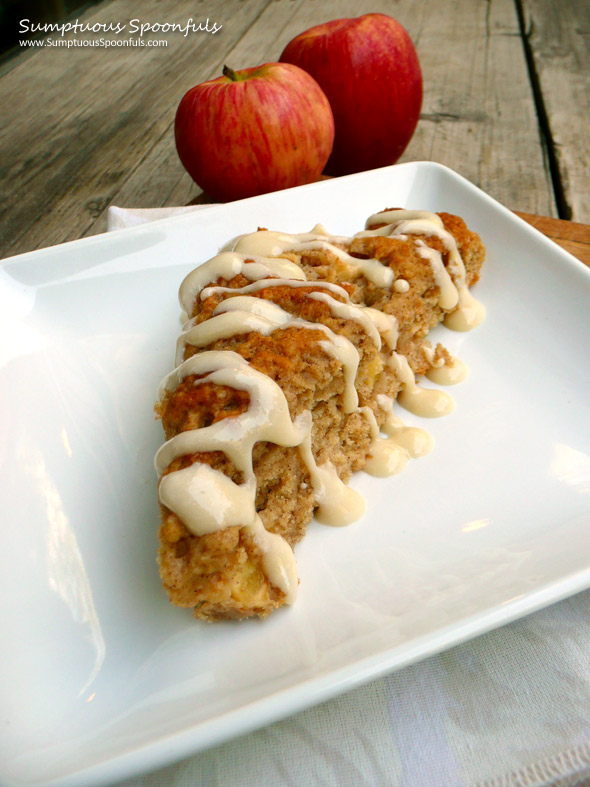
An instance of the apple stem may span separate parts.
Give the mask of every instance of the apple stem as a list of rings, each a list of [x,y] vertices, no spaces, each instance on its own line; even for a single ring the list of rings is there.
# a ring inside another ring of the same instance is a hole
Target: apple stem
[[[239,79],[237,73],[232,69],[226,65],[224,65],[223,68],[223,75],[228,78],[232,81],[239,81]]]

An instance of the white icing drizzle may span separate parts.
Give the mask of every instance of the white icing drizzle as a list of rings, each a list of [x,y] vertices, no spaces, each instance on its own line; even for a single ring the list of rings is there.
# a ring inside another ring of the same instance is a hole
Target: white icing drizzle
[[[393,352],[390,362],[402,383],[402,389],[397,398],[400,405],[414,414],[423,417],[440,417],[450,414],[455,408],[455,403],[453,399],[448,393],[434,389],[423,388],[416,383],[414,374],[405,356]]]
[[[205,427],[180,433],[164,444],[156,454],[155,465],[160,476],[175,458],[202,451],[222,451],[244,475],[244,484],[236,484],[228,476],[204,463],[195,462],[186,468],[168,473],[160,480],[159,491],[160,501],[178,516],[193,534],[201,535],[234,525],[247,526],[263,554],[263,567],[270,582],[285,593],[287,603],[294,601],[297,585],[297,568],[292,550],[281,536],[266,532],[255,510],[256,481],[252,465],[252,448],[257,441],[264,440],[285,446],[297,446],[309,434],[311,417],[292,420],[283,391],[271,378],[253,368],[237,353],[208,351],[191,357],[160,384],[160,391],[173,391],[186,376],[205,373],[194,385],[207,381],[247,391],[250,398],[248,409],[238,416],[227,418]]]
[[[194,382],[195,386],[207,382],[231,387],[248,392],[250,399],[248,410],[239,416],[224,419],[205,427],[180,433],[169,440],[158,450],[155,460],[156,468],[160,475],[175,458],[198,452],[223,451],[238,469],[243,472],[247,483],[254,479],[251,452],[254,442],[267,441],[284,446],[296,446],[302,441],[305,428],[297,421],[292,423],[284,393],[274,380],[253,368],[244,360],[220,364],[218,357],[209,357],[208,351],[189,358],[176,373],[179,380],[190,374],[206,374]],[[233,358],[241,357],[232,352]]]
[[[456,287],[443,263],[442,257],[439,251],[426,245],[422,239],[417,239],[415,243],[417,251],[420,257],[429,261],[434,276],[435,282],[439,289],[438,305],[445,310],[450,310],[456,306],[459,300],[459,295]]]
[[[372,476],[384,478],[399,474],[405,468],[409,461],[410,457],[409,453],[393,438],[380,438],[371,444],[368,456],[363,471]]]
[[[363,259],[354,257],[338,247],[326,241],[309,241],[295,244],[291,250],[298,252],[306,250],[326,250],[331,252],[343,262],[350,267],[354,268],[369,281],[379,287],[390,287],[394,279],[394,274],[392,270],[379,261],[374,259]]]
[[[382,427],[382,431],[391,439],[395,439],[398,444],[406,450],[411,458],[418,458],[426,455],[431,452],[434,444],[434,439],[429,433],[422,429],[405,425],[403,421],[397,417],[390,411],[386,420]]]
[[[430,346],[424,344],[421,349],[425,357],[432,366],[426,373],[426,377],[432,381],[440,385],[454,385],[464,381],[469,376],[469,370],[467,366],[461,359],[450,356],[448,362],[443,355],[435,360],[435,350]]]
[[[316,232],[304,233],[290,235],[283,233],[267,230],[263,230],[238,237],[225,246],[223,250],[249,255],[261,255],[267,257],[277,256],[289,251],[298,252],[309,250],[326,250],[331,252],[347,265],[356,269],[362,275],[377,286],[382,287],[390,287],[394,277],[393,271],[378,260],[372,259],[360,259],[353,256],[334,244],[334,242],[349,241],[349,238],[339,238],[326,234],[322,227],[317,227],[313,229],[322,229],[321,233]]]
[[[459,307],[454,311],[445,316],[443,323],[446,327],[452,330],[462,332],[471,330],[478,326],[484,320],[486,312],[483,304],[473,297],[473,296],[465,284],[459,288]]]
[[[297,565],[291,548],[284,538],[277,534],[267,531],[260,517],[256,515],[253,523],[247,526],[246,530],[251,534],[262,553],[263,571],[272,585],[279,588],[285,595],[285,604],[292,604],[296,598],[298,583]]]
[[[311,322],[294,318],[274,302],[250,296],[236,296],[222,301],[213,312],[214,317],[200,325],[209,325],[217,314],[235,312],[239,315],[245,313],[257,315],[277,327],[300,327],[324,332],[329,341],[319,341],[320,345],[328,355],[340,361],[343,367],[346,388],[343,397],[344,412],[353,412],[358,405],[358,396],[355,385],[357,371],[360,358],[358,351],[346,337],[336,334],[328,327],[320,323]],[[368,318],[361,320],[362,309],[351,304],[343,304],[327,296],[323,296],[329,299],[331,308],[335,310],[339,306],[344,310],[348,319],[356,320],[364,326],[371,337],[378,342],[378,350],[381,345],[380,336],[373,322]],[[310,293],[310,297],[317,295],[321,297],[323,293]],[[372,328],[373,334],[368,332]]]
[[[233,311],[239,311],[261,316],[273,323],[279,325],[288,321],[292,316],[272,301],[260,298],[244,295],[239,295],[234,297],[228,298],[220,302],[213,311],[213,316]]]
[[[206,285],[216,281],[220,278],[228,280],[240,274],[254,282],[272,276],[287,279],[305,280],[305,274],[297,264],[285,258],[274,258],[241,254],[233,252],[222,252],[196,268],[187,275],[181,284],[179,292],[179,299],[182,308],[187,314],[191,313],[195,299]]]
[[[315,300],[320,301],[328,305],[332,314],[336,317],[357,322],[361,325],[367,334],[373,341],[377,349],[381,349],[381,338],[378,327],[379,320],[374,316],[382,314],[377,310],[369,309],[349,303],[345,303],[336,300],[326,293],[318,292],[310,292],[308,298]]]
[[[377,421],[375,414],[372,409],[368,406],[363,406],[358,408],[358,412],[362,413],[366,418],[369,424],[370,434],[372,440],[376,440],[379,436],[380,428]],[[387,397],[383,397],[389,402],[392,401]]]
[[[438,362],[427,371],[426,377],[433,382],[440,385],[454,385],[463,382],[468,376],[469,370],[466,364],[459,358],[453,357],[449,363],[445,363],[443,358],[443,364],[438,364]]]
[[[435,350],[429,344],[424,343],[421,348],[422,352],[428,363],[434,366],[439,367],[444,365],[445,361],[444,357],[440,357],[435,360]]]
[[[354,412],[358,406],[358,394],[356,390],[355,383],[359,360],[359,356],[358,352],[352,343],[344,337],[333,333],[330,329],[325,326],[321,326],[328,334],[328,341],[320,341],[320,345],[326,353],[341,363],[343,367],[345,386],[343,397],[343,411],[346,413]],[[292,321],[295,325],[300,321]]]
[[[214,532],[220,529],[236,525],[244,525],[252,523],[256,515],[255,502],[255,487],[250,483],[238,485],[222,472],[215,470],[207,464],[197,462],[187,467],[170,473],[162,478],[159,488],[160,502],[174,512],[194,534],[198,536]]]
[[[200,296],[204,299],[216,293],[231,295],[257,292],[268,287],[285,286],[293,288],[309,287],[313,292],[306,293],[307,297],[326,303],[334,316],[341,318],[358,322],[373,340],[379,350],[381,346],[381,333],[392,350],[396,347],[398,332],[397,321],[395,317],[371,308],[352,304],[346,290],[338,285],[327,282],[299,281],[280,279],[272,279],[259,281],[241,288],[217,287],[210,287],[203,290]],[[338,300],[323,292],[318,292],[316,288],[326,289],[343,298],[344,302]]]
[[[429,220],[438,223],[442,226],[442,221],[438,215],[429,211],[421,210],[393,209],[371,215],[366,221],[366,231],[357,234],[360,236],[364,235],[369,228],[378,224],[382,224],[387,225],[371,232],[373,234],[389,234],[388,226],[395,225],[403,221]]]
[[[219,339],[232,337],[244,333],[255,331],[263,335],[267,335],[277,328],[277,324],[262,316],[245,312],[229,312],[223,313],[197,324],[192,320],[187,323],[177,342],[176,363],[181,363],[184,357],[185,348],[187,344],[197,347],[204,347]]]
[[[385,313],[371,307],[363,307],[363,311],[370,316],[382,337],[385,341],[388,348],[392,351],[396,349],[399,334],[397,318],[393,315]]]
[[[294,600],[298,581],[293,551],[282,537],[267,531],[255,508],[256,482],[252,461],[254,443],[265,440],[282,446],[297,447],[309,472],[319,521],[338,526],[357,520],[365,511],[365,500],[342,482],[332,462],[317,465],[311,447],[312,415],[307,410],[293,421],[283,392],[271,378],[255,370],[239,354],[229,351],[204,351],[183,362],[186,344],[203,348],[219,339],[254,331],[264,335],[289,327],[320,331],[327,337],[318,342],[324,351],[341,363],[345,382],[343,412],[361,412],[367,419],[372,439],[366,471],[378,476],[397,474],[411,458],[425,455],[432,449],[433,439],[426,431],[409,427],[393,415],[392,399],[380,394],[377,401],[388,413],[381,430],[371,407],[359,407],[355,384],[360,354],[351,342],[325,325],[296,318],[271,300],[252,296],[265,288],[281,286],[312,288],[305,296],[327,304],[333,317],[358,322],[380,351],[385,341],[389,364],[402,382],[399,405],[424,418],[445,415],[454,410],[454,401],[446,392],[418,387],[406,357],[396,353],[398,326],[395,317],[371,308],[353,305],[345,288],[329,282],[308,282],[301,266],[281,255],[317,249],[329,251],[352,270],[379,287],[391,287],[398,293],[408,292],[410,285],[405,279],[394,280],[394,272],[378,260],[356,258],[340,247],[350,245],[351,238],[329,235],[323,226],[317,224],[310,233],[289,234],[265,230],[241,236],[228,243],[217,255],[190,273],[180,286],[180,304],[187,315],[193,312],[195,298],[226,294],[207,321],[186,323],[177,346],[177,367],[159,386],[160,399],[176,388],[187,375],[203,375],[193,383],[212,382],[248,392],[250,401],[245,412],[202,428],[179,433],[160,448],[154,461],[161,477],[159,491],[161,503],[175,513],[195,535],[202,535],[235,525],[245,528],[258,545],[268,581],[284,593],[288,604]],[[444,325],[455,330],[469,330],[482,320],[486,310],[471,295],[465,283],[465,270],[454,237],[446,231],[440,217],[428,211],[391,210],[369,217],[366,230],[353,236],[389,235],[403,241],[414,235],[439,237],[448,253],[448,264],[444,265],[441,254],[418,237],[414,243],[418,254],[429,261],[439,292],[439,306],[448,312]],[[190,454],[222,450],[245,479],[240,485],[205,463],[195,462],[187,467],[162,475],[174,459]],[[465,378],[467,367],[455,358],[452,364],[435,363],[428,376],[439,383],[452,384]],[[238,289],[213,285],[220,278],[229,280],[240,274],[252,283]],[[435,352],[425,346],[424,350],[431,363]]]
[[[293,288],[309,287],[325,289],[330,291],[342,297],[349,302],[349,296],[347,291],[342,287],[334,283],[326,282],[277,278],[271,279],[264,279],[257,281],[252,284],[237,288],[217,286],[213,286],[203,289],[200,295],[201,299],[204,300],[214,294],[227,294],[232,293],[247,294],[272,287],[285,286]]]
[[[457,293],[457,308],[444,318],[444,325],[452,330],[461,331],[471,330],[481,323],[485,316],[485,307],[473,297],[466,284],[465,268],[453,235],[444,229],[443,221],[437,214],[426,211],[416,211],[396,209],[372,215],[366,222],[367,229],[356,234],[355,237],[363,237],[381,235],[400,238],[401,235],[421,235],[438,237],[443,243],[449,254],[447,269]],[[441,282],[437,280],[443,298],[448,304],[454,296],[447,282],[444,282],[444,294]],[[436,280],[437,276],[442,277],[442,273],[438,269],[438,264],[434,263],[437,267],[433,272]],[[384,224],[384,226],[372,230],[368,228],[377,224]],[[452,306],[446,306],[439,300],[441,308],[455,308]],[[422,252],[418,241],[416,241],[418,253]],[[427,253],[432,264],[433,257],[429,254],[431,250]]]
[[[162,380],[158,388],[158,397],[161,401],[167,392],[172,393],[187,376],[207,374],[220,368],[231,368],[247,365],[246,361],[238,354],[232,351],[209,351],[193,356],[179,365]]]
[[[454,236],[445,229],[442,219],[437,214],[426,211],[416,211],[399,209],[372,215],[366,222],[367,228],[379,223],[385,225],[373,230],[367,229],[356,234],[355,237],[365,237],[379,235],[399,238],[400,235],[417,235],[433,236],[440,239],[449,253],[448,270],[451,275],[458,285],[465,283],[465,269]]]
[[[354,412],[358,404],[358,396],[355,385],[356,376],[359,362],[359,353],[352,343],[345,337],[336,334],[325,325],[295,318],[273,302],[253,297],[243,296],[223,300],[216,308],[212,317],[198,324],[191,322],[179,338],[177,346],[177,363],[181,362],[187,344],[199,347],[204,347],[222,338],[229,338],[238,334],[253,331],[267,335],[279,328],[294,327],[322,331],[328,339],[318,342],[326,354],[342,363],[345,385],[343,400],[343,408],[346,413]],[[240,300],[240,307],[232,308],[231,303]]]
[[[411,455],[393,438],[380,438],[372,442],[365,465],[363,468],[364,472],[375,477],[388,477],[399,474],[405,468],[409,461]]]
[[[350,524],[360,518],[366,510],[366,502],[360,494],[346,485],[339,477],[335,468],[330,461],[318,466],[313,455],[311,444],[311,427],[298,449],[310,474],[315,501],[319,504],[315,514],[317,520],[323,524],[340,527]],[[310,424],[311,425],[311,414],[309,414]]]
[[[388,437],[382,438],[372,430],[372,440],[367,461],[364,468],[365,472],[376,477],[388,477],[397,474],[403,470],[411,458],[418,458],[426,455],[432,450],[434,443],[432,436],[424,430],[412,427],[407,427],[400,419],[393,415],[393,404],[390,398],[379,394],[378,401],[382,408],[388,411],[387,417],[381,429]]]
[[[229,242],[223,247],[221,251],[235,251],[244,254],[252,254],[273,257],[281,255],[296,243],[317,239],[318,235],[312,232],[295,235],[269,230],[257,230],[259,231],[241,235]]]

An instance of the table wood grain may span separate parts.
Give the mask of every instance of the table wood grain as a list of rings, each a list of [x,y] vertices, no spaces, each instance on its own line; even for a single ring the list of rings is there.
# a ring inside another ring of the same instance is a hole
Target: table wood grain
[[[586,0],[558,3],[548,0],[523,0],[523,26],[526,33],[524,41],[530,52],[530,67],[533,80],[532,87],[537,90],[541,132],[544,138],[549,166],[555,169],[556,195],[562,217],[590,223],[590,3]]]
[[[181,167],[175,150],[173,132],[174,112],[184,92],[196,83],[220,74],[224,62],[236,69],[278,59],[286,43],[304,28],[334,18],[377,12],[391,13],[404,24],[415,42],[423,69],[425,92],[420,123],[401,161],[430,160],[452,167],[508,207],[532,214],[590,223],[590,146],[587,111],[590,101],[590,2],[565,4],[558,0],[459,0],[441,5],[407,0],[227,0],[222,5],[214,0],[115,0],[94,5],[79,16],[81,21],[125,23],[134,18],[185,23],[188,18],[208,19],[223,26],[217,34],[166,34],[167,47],[85,48],[67,49],[51,47],[24,50],[0,65],[0,101],[7,119],[0,132],[0,250],[3,257],[105,231],[107,206],[150,207],[181,205],[208,200]]]
[[[590,267],[590,225],[515,211],[519,216],[585,264]]]

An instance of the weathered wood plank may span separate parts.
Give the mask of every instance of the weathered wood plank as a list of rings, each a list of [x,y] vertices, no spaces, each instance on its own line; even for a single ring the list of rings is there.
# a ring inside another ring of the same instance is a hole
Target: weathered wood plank
[[[417,132],[402,160],[435,160],[454,168],[504,203],[551,215],[555,213],[551,184],[542,154],[539,133],[515,11],[511,0],[499,0],[488,14],[488,4],[464,0],[445,7],[444,13],[433,13],[431,7],[403,1],[393,4],[387,0],[371,4],[371,11],[392,13],[406,26],[416,43],[424,72],[425,94],[423,113]],[[361,10],[357,3],[337,0],[320,4],[301,0],[288,4],[276,2],[267,7],[244,37],[225,58],[238,68],[277,57],[291,37],[308,27],[339,16],[356,16]],[[165,170],[171,176],[170,167],[178,169],[171,132],[164,136],[114,199],[120,204],[142,207],[153,206],[157,184],[152,182],[155,169]],[[201,191],[180,175],[176,187],[167,194],[166,205],[195,201]],[[446,50],[440,41],[457,41],[460,46]],[[150,182],[150,191],[141,186]]]
[[[550,140],[556,156],[566,212],[571,211],[571,218],[579,222],[590,222],[590,4],[585,0],[566,2],[559,0],[522,0],[526,28],[534,66],[547,116]]]
[[[460,0],[440,7],[441,13],[432,14],[432,4],[423,4],[416,36],[426,84],[422,119],[403,160],[424,158],[445,164],[458,171],[508,207],[549,215],[556,215],[550,177],[542,153],[537,119],[513,0],[495,0],[489,3]],[[443,41],[451,42],[451,46],[442,46]]]
[[[178,33],[159,37],[169,41],[166,48],[44,48],[25,60],[0,79],[0,100],[12,119],[0,138],[2,153],[0,224],[4,255],[79,237],[99,217],[119,185],[169,129],[172,116],[187,80],[201,81],[209,75],[212,59],[216,61],[239,40],[270,0],[251,0],[221,5],[211,0],[195,4],[189,0],[165,0],[141,4],[141,16],[134,0],[117,0],[84,16],[90,21],[128,22],[134,18],[185,23],[189,17],[215,20],[224,27],[215,36],[197,32],[188,40]],[[156,191],[153,201],[162,202]]]
[[[440,7],[403,0],[376,0],[366,7],[353,0],[230,0],[222,5],[210,0],[195,5],[188,0],[142,3],[140,15],[133,0],[115,0],[84,15],[91,20],[128,20],[134,17],[185,21],[189,16],[214,19],[225,26],[216,36],[194,36],[190,41],[169,35],[167,49],[42,50],[28,57],[0,79],[0,95],[13,120],[0,139],[6,164],[0,174],[6,195],[0,217],[0,231],[6,240],[3,255],[44,246],[103,230],[106,207],[112,203],[140,207],[183,204],[200,199],[200,191],[183,170],[176,155],[172,131],[175,108],[184,92],[192,85],[219,73],[224,61],[238,68],[277,59],[287,41],[306,28],[329,19],[375,11],[393,14],[406,26],[416,43],[424,71],[425,97],[422,119],[403,160],[431,159],[451,166],[509,206],[537,213],[554,214],[551,191],[544,165],[530,90],[512,0],[497,0],[492,4],[462,0]]]
[[[330,19],[358,15],[358,3],[353,0],[325,0],[321,4],[311,0],[273,0],[231,50],[223,52],[218,62],[212,65],[210,77],[221,75],[222,66],[225,62],[236,70],[265,62],[278,60],[285,45],[298,33],[314,25]],[[173,132],[174,106],[170,116],[170,129],[155,144],[150,152],[112,198],[116,204],[137,207],[155,207],[154,200],[162,199],[161,206],[171,206],[209,200],[184,171],[176,154]],[[377,12],[391,12],[391,0],[376,0],[370,8]],[[87,234],[104,231],[107,211],[90,229]],[[187,75],[185,90],[196,84],[191,75]],[[163,181],[166,185],[164,192],[161,187]]]

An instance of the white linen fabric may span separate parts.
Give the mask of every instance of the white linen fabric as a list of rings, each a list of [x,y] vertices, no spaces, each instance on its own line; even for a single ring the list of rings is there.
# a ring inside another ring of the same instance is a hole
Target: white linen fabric
[[[372,682],[345,695],[153,773],[122,781],[119,787],[267,787],[300,787],[310,785],[335,787],[571,787],[590,784],[590,590],[516,622]],[[110,207],[107,228],[120,229],[205,206],[174,209],[132,210]]]
[[[200,205],[173,208],[139,209],[126,209],[115,206],[109,207],[107,214],[107,231],[119,230],[170,217],[176,215],[192,212],[208,206]]]

